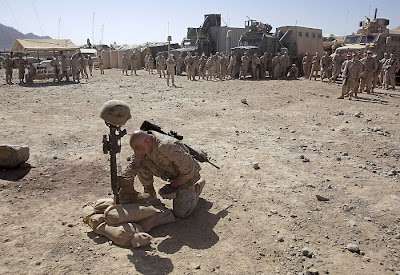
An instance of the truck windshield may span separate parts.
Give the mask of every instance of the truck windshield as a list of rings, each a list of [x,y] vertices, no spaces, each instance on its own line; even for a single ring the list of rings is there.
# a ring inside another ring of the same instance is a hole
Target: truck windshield
[[[360,43],[371,43],[375,41],[376,40],[376,36],[374,35],[370,35],[366,36],[362,36]]]
[[[261,38],[255,38],[253,39],[243,39],[241,42],[241,46],[254,46],[258,47],[260,46],[262,41]]]
[[[196,42],[194,41],[184,41],[183,45],[184,47],[195,46],[196,44]]]
[[[358,42],[359,36],[346,36],[344,43],[345,44],[356,44]]]

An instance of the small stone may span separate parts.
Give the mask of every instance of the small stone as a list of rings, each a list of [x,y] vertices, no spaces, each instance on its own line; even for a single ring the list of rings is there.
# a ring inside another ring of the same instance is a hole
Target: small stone
[[[313,253],[311,249],[307,247],[304,247],[302,250],[302,255],[303,255],[310,258],[313,256]]]
[[[294,233],[291,237],[291,238],[293,241],[297,241],[297,237]]]
[[[282,236],[278,236],[277,239],[278,242],[284,242],[284,240]]]
[[[255,170],[259,170],[260,168],[258,163],[254,163],[253,166],[253,167]]]
[[[309,268],[308,271],[309,274],[312,275],[318,275],[319,273],[317,269],[313,268]]]
[[[264,257],[265,255],[265,253],[261,252],[260,251],[259,255]]]
[[[326,197],[320,195],[316,195],[317,200],[320,201],[329,201],[330,199]]]
[[[364,220],[369,222],[373,220],[369,217],[364,217]]]
[[[348,156],[349,155],[348,152],[343,152],[343,156]]]
[[[278,211],[276,210],[270,210],[270,213],[273,214],[278,214]]]
[[[72,228],[74,225],[72,224],[68,224],[68,227]]]
[[[353,244],[349,243],[348,245],[347,243],[346,249],[351,252],[354,253],[358,253],[358,254],[360,253],[360,249],[359,249],[358,245]]]
[[[241,99],[241,103],[248,105],[247,100],[248,99],[245,98]]]
[[[349,220],[348,223],[349,225],[355,227],[353,226],[357,226],[357,223],[353,220]]]

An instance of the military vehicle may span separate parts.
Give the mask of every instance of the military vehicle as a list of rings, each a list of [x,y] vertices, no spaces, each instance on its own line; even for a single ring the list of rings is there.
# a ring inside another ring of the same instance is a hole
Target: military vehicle
[[[249,18],[245,23],[246,32],[241,37],[239,41],[239,46],[231,48],[236,54],[238,59],[236,72],[238,73],[240,64],[240,58],[246,51],[250,59],[255,53],[260,57],[266,51],[271,58],[278,53],[283,53],[287,51],[291,57],[292,63],[295,63],[300,68],[301,61],[307,51],[308,53],[323,52],[322,37],[322,30],[318,29],[296,26],[284,26],[276,28],[276,32],[271,34],[272,27],[270,24],[266,24]]]
[[[204,17],[204,21],[202,25],[198,28],[189,27],[187,30],[187,36],[183,39],[181,44],[181,48],[171,51],[174,55],[178,55],[181,53],[192,52],[193,55],[196,51],[200,56],[204,52],[208,57],[212,53],[214,53],[216,47],[214,42],[211,38],[210,32],[210,28],[215,26],[220,27],[221,25],[221,14],[205,14]]]
[[[393,53],[396,59],[400,60],[400,33],[392,33],[387,27],[389,24],[389,20],[384,18],[377,18],[377,9],[375,9],[374,18],[370,19],[367,16],[365,20],[360,22],[360,29],[355,33],[346,36],[344,40],[344,46],[337,48],[334,54],[347,55],[347,53],[351,53],[355,52],[363,55],[365,51],[370,50],[379,59],[383,58],[384,53]],[[400,72],[398,72],[396,76],[396,82],[400,81]]]

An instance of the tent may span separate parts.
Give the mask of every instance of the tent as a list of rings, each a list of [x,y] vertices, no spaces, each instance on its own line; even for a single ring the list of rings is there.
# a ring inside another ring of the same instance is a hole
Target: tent
[[[43,51],[79,51],[79,47],[74,44],[71,40],[67,39],[16,39],[16,40],[10,52],[20,52],[27,53],[31,51],[38,51],[36,52]]]
[[[396,34],[400,34],[400,26],[396,28],[390,30],[390,33]]]

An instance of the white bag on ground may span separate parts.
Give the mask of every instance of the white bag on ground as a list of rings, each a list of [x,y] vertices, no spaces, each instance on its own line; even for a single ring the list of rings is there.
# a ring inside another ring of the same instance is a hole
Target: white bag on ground
[[[121,204],[109,206],[104,212],[105,221],[108,225],[112,225],[124,223],[129,222],[136,222],[140,221],[157,213],[161,211],[157,209],[151,205],[145,205],[137,203],[131,203],[129,204]]]
[[[121,246],[127,246],[140,247],[148,245],[151,242],[152,238],[149,234],[140,231],[143,231],[140,225],[133,223],[124,223],[116,226],[112,226],[107,224],[104,222],[94,229],[94,233],[102,235],[112,240],[115,243]]]

